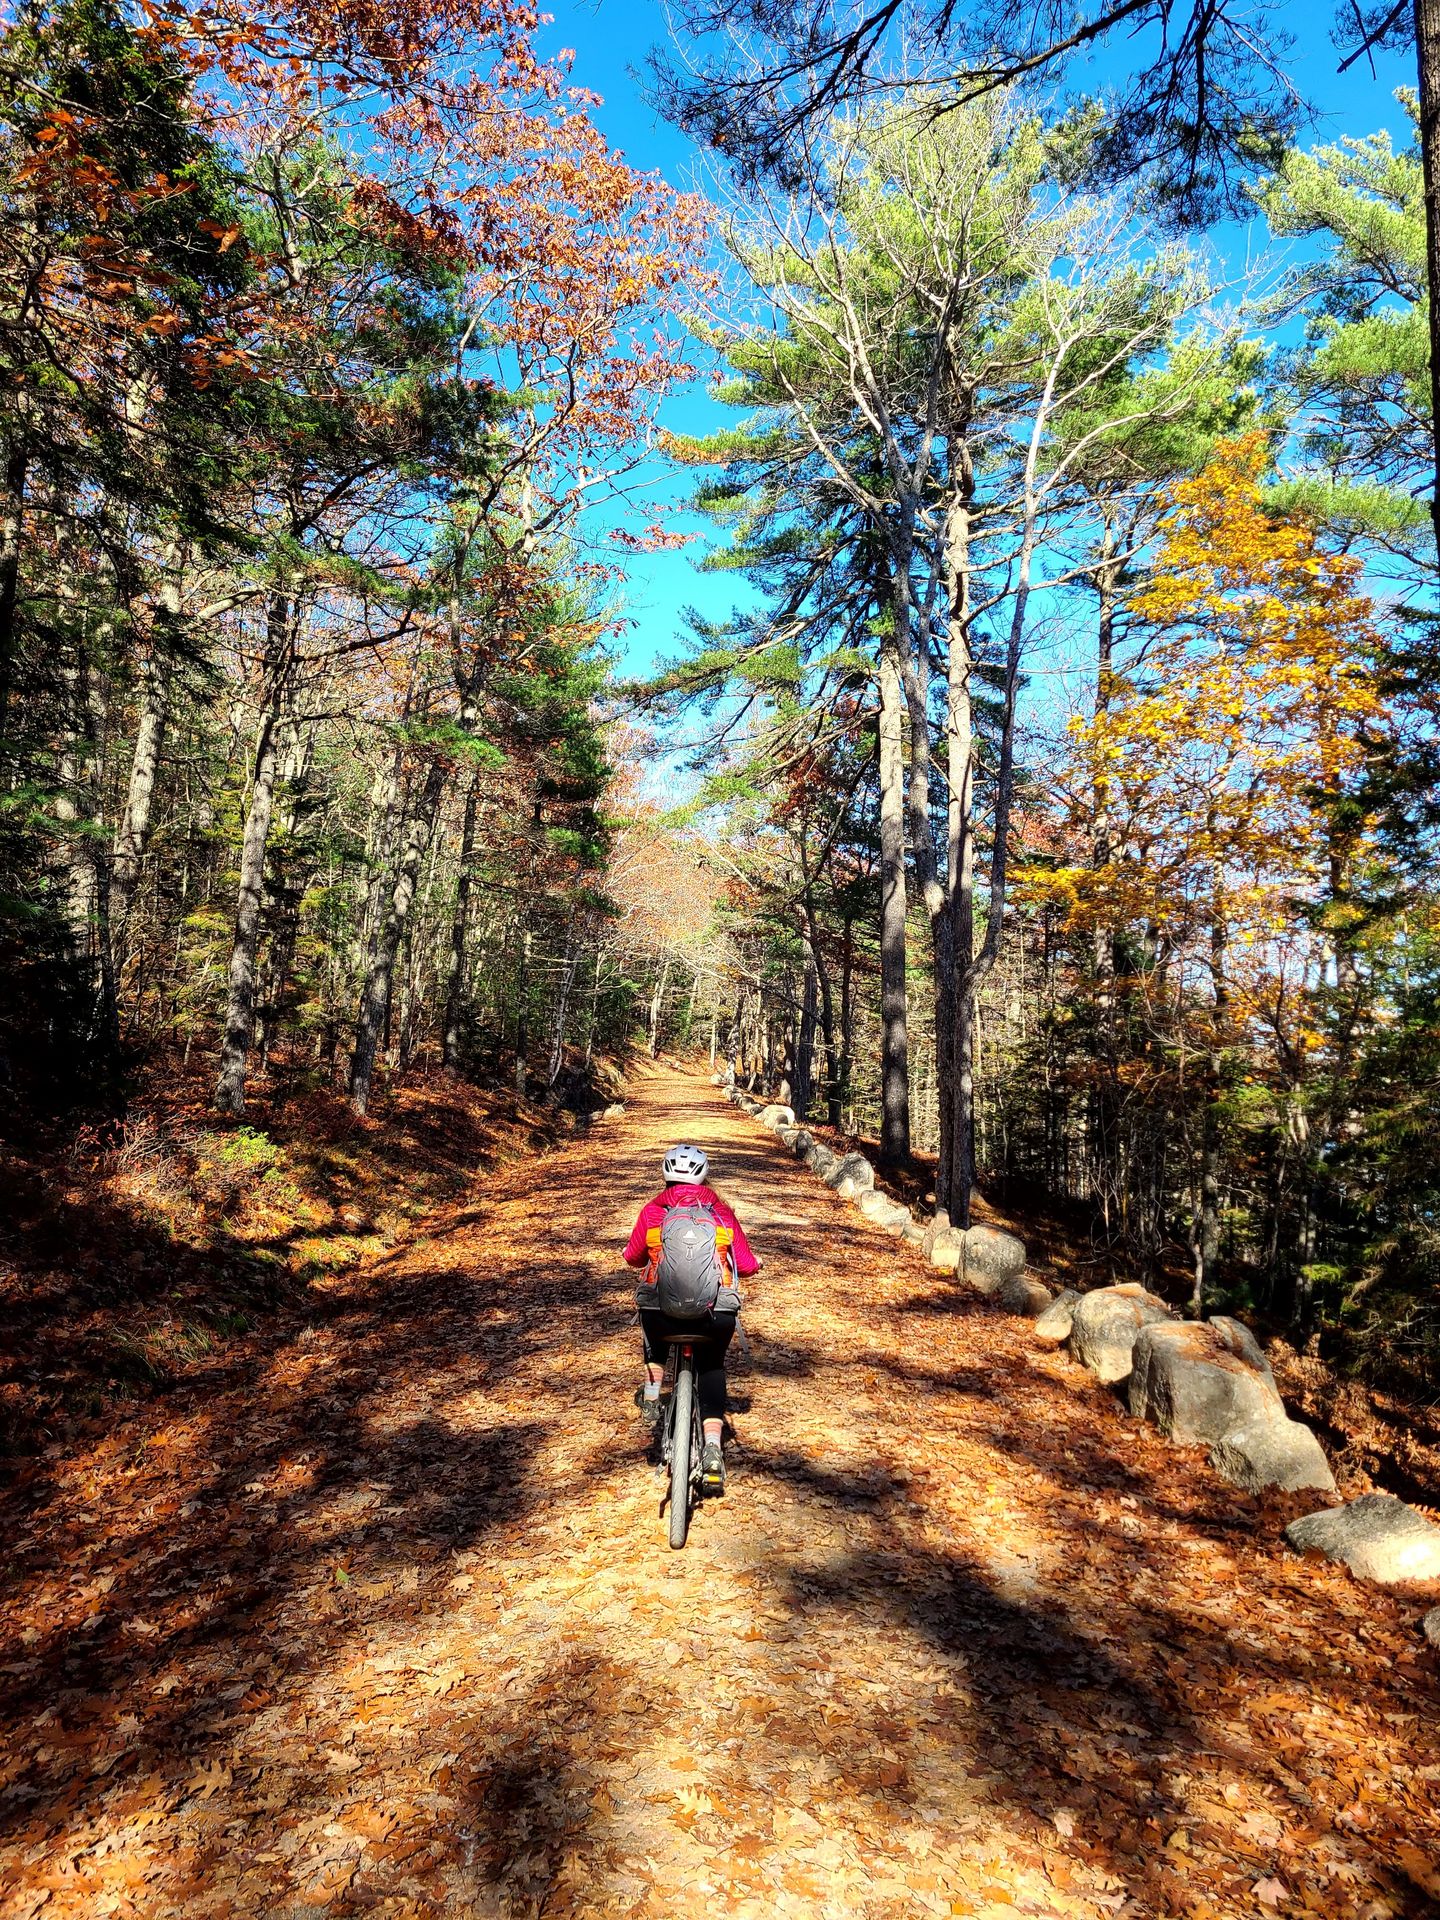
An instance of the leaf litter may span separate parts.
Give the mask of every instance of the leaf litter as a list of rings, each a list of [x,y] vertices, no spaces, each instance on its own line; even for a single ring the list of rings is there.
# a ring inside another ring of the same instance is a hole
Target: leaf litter
[[[1221,1489],[1199,1460],[1125,1420],[1111,1397],[860,1219],[693,1074],[666,1066],[636,1078],[624,1120],[490,1180],[396,1248],[316,1284],[313,1321],[234,1378],[176,1389],[78,1450],[55,1449],[8,1496],[0,1826],[0,1916],[44,1916],[595,1915],[1013,1916],[1214,1920],[1267,1912],[1360,1920],[1434,1913],[1440,1874],[1436,1676],[1404,1603],[1287,1556],[1277,1538],[1288,1509]],[[637,1340],[616,1251],[673,1137],[700,1137],[766,1261],[747,1314],[754,1355],[732,1370],[731,1492],[699,1513],[684,1554],[665,1547],[657,1482],[631,1402]]]

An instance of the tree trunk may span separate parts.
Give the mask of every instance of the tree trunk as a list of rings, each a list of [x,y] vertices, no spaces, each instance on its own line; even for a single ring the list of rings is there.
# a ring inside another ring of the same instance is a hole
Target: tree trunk
[[[592,1063],[598,1031],[598,1015],[603,955],[603,943],[597,936],[594,964],[590,1014],[587,1031],[585,1053],[585,1064],[588,1069]],[[712,1041],[711,1060],[712,1070],[714,1065],[714,1023],[712,1018]]]
[[[1430,393],[1432,413],[1432,447],[1440,474],[1440,0],[1414,0],[1414,27],[1416,47],[1420,145],[1422,157],[1426,227]],[[1432,485],[1431,511],[1440,555],[1440,477]]]
[[[692,1042],[700,976],[698,968],[692,967],[691,988],[687,1005],[684,1027],[684,1043],[688,1050]]]
[[[273,810],[281,735],[289,690],[294,637],[294,611],[286,596],[272,595],[268,609],[263,711],[257,740],[251,796],[243,833],[236,912],[215,1104],[219,1110],[237,1115],[244,1111],[246,1079],[255,1008],[257,961],[263,901],[266,855]]]
[[[1197,1219],[1193,1238],[1194,1282],[1191,1305],[1193,1317],[1203,1319],[1207,1297],[1213,1294],[1220,1254],[1221,1198],[1221,1103],[1224,1087],[1224,1029],[1228,1008],[1226,961],[1228,927],[1221,893],[1215,904],[1211,928],[1212,1016],[1214,1027],[1207,1052],[1205,1100],[1202,1118]]]
[[[813,1096],[815,1039],[818,1020],[818,977],[813,953],[807,950],[799,1018],[794,1027],[795,1038],[790,1085],[790,1103],[798,1119],[808,1117]]]
[[[357,957],[362,955],[366,972],[373,961],[377,936],[383,920],[384,902],[393,853],[399,841],[403,815],[405,747],[403,741],[397,740],[386,768],[376,776],[371,795],[371,824],[365,858],[371,877],[356,934]],[[408,717],[408,698],[402,719]]]
[[[977,996],[1002,947],[1008,868],[1008,835],[1014,796],[1015,722],[1038,520],[1032,490],[1034,473],[1027,469],[1027,500],[1025,522],[1006,648],[1000,741],[994,784],[993,833],[988,878],[987,916],[984,942],[967,964],[957,956],[958,975],[954,991],[956,1033],[954,1062],[956,1079],[955,1133],[949,1209],[952,1220],[962,1227],[969,1227],[975,1178],[974,1131],[974,1032]],[[1038,439],[1032,439],[1030,460],[1032,468]]]
[[[1094,575],[1098,596],[1096,684],[1093,715],[1098,722],[1109,710],[1113,692],[1114,623],[1120,568],[1114,554],[1114,527],[1107,514],[1101,546],[1101,562]],[[1112,859],[1109,779],[1097,769],[1092,798],[1092,860],[1095,871],[1104,871]],[[1112,932],[1098,919],[1092,935],[1098,998],[1103,1013],[1107,1006],[1113,971],[1114,946]]]
[[[170,687],[168,663],[152,648],[142,666],[140,707],[123,816],[115,838],[112,862],[112,878],[117,970],[124,962],[128,946],[129,923],[143,859],[148,843],[159,764],[168,716]]]
[[[279,861],[272,864],[270,883],[270,937],[264,973],[264,990],[258,1005],[259,1050],[262,1069],[268,1069],[285,1010],[285,996],[299,943],[302,904],[309,878],[303,867],[297,872],[295,839],[304,814],[314,748],[314,726],[297,727],[292,717],[286,728],[284,761],[277,770],[277,793],[284,793],[284,816],[279,829],[282,851]],[[276,831],[272,816],[272,834]]]
[[[467,955],[471,921],[474,878],[472,870],[478,814],[478,798],[481,775],[477,770],[467,794],[461,834],[456,908],[452,924],[450,961],[442,1047],[442,1065],[451,1076],[459,1073],[466,993]]]
[[[350,1105],[361,1116],[367,1111],[377,1053],[389,1018],[395,965],[407,927],[421,866],[432,834],[449,770],[445,762],[437,758],[431,763],[405,833],[387,893],[387,898],[357,1016],[350,1072]]]
[[[902,707],[898,647],[891,636],[882,645],[879,679],[880,702],[878,746],[880,805],[881,900],[880,928],[881,970],[881,1162],[888,1166],[903,1165],[910,1157],[910,1138],[906,958],[906,895]]]
[[[449,763],[437,756],[431,763],[403,840],[386,896],[383,916],[375,935],[368,972],[357,1016],[350,1074],[350,1103],[355,1112],[363,1115],[367,1109],[377,1051],[389,1023],[395,962],[407,931],[421,865],[431,841],[450,770]],[[472,732],[478,718],[481,695],[481,666],[477,659],[462,677],[455,725],[462,737]],[[462,638],[458,602],[452,593],[450,620],[452,640],[458,653]]]
[[[840,1062],[836,1085],[832,1090],[829,1106],[829,1124],[839,1130],[844,1106],[849,1100],[853,1071],[854,1043],[854,922],[848,915],[844,921],[842,951],[840,1040]],[[906,1105],[908,1121],[908,1090]]]
[[[5,471],[3,504],[0,508],[0,765],[6,757],[10,700],[12,694],[17,643],[18,581],[23,524],[25,487],[28,465],[28,445],[22,433],[8,452]]]
[[[659,978],[650,1002],[648,1028],[648,1049],[652,1058],[658,1055],[660,1026],[671,967],[672,956],[668,947],[665,951]]]
[[[529,1009],[530,976],[533,940],[532,930],[527,925],[522,937],[522,961],[519,977],[519,991],[517,1000],[514,1075],[515,1092],[522,1097],[528,1092]]]
[[[118,1016],[112,958],[108,861],[99,853],[97,799],[106,715],[105,699],[94,663],[82,653],[65,671],[71,706],[66,742],[60,761],[54,816],[60,829],[59,850],[64,879],[64,901],[75,977],[85,1000],[84,1040],[87,1052],[98,1055],[108,1071],[118,1054]]]
[[[818,919],[808,893],[804,903],[806,918],[806,941],[810,969],[813,973],[819,1000],[818,1015],[826,1069],[825,1100],[827,1116],[838,1114],[841,1069],[837,1039],[833,990],[829,967],[821,949]],[[829,1118],[829,1124],[839,1126],[839,1119]]]
[[[969,556],[974,475],[962,440],[957,452],[958,495],[947,514],[944,561],[948,614],[946,755],[948,790],[946,912],[935,920],[936,995],[937,1205],[959,1224],[969,1225],[969,1199],[975,1180],[974,1123],[974,1004],[970,985],[974,963],[975,885],[975,728]]]
[[[552,1048],[546,1085],[553,1087],[558,1079],[563,1061],[564,1036],[570,995],[579,957],[574,938],[573,914],[567,926],[565,951]]]

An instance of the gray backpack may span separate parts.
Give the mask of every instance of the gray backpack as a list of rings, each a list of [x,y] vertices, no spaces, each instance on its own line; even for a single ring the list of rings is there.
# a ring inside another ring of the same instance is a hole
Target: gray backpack
[[[668,1316],[681,1320],[702,1318],[711,1311],[727,1278],[724,1261],[717,1242],[717,1220],[709,1208],[699,1202],[674,1206],[663,1217],[656,1277],[656,1306]]]

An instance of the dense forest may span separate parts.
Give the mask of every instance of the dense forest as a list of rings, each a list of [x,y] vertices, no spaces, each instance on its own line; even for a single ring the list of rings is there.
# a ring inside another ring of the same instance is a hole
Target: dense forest
[[[1244,1304],[1374,1372],[1433,1386],[1440,1372],[1440,911],[1433,282],[1440,257],[1440,25],[1428,3],[1341,22],[1354,112],[1397,123],[1365,60],[1407,60],[1402,129],[1324,138],[1228,4],[1005,11],[696,2],[651,70],[652,97],[710,156],[707,199],[630,166],[530,9],[504,0],[208,8],[42,0],[8,11],[0,57],[0,969],[0,1135],[38,1167],[117,1142],[167,1104],[235,1129],[312,1096],[370,1115],[409,1077],[441,1076],[584,1115],[630,1050],[694,1052],[911,1170],[957,1222],[974,1199],[1062,1209],[1117,1272],[1155,1279],[1203,1311]],[[633,585],[704,515],[684,630],[637,636]],[[1124,25],[1125,64],[1097,82],[1080,58]],[[1211,242],[1241,220],[1252,256],[1237,276]]]

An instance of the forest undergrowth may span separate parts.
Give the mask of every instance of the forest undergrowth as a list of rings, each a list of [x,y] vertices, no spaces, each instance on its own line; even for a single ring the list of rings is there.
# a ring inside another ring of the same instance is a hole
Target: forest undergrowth
[[[27,1124],[0,1160],[0,1307],[8,1332],[0,1373],[0,1471],[35,1452],[103,1428],[128,1401],[253,1363],[263,1345],[307,1315],[311,1285],[385,1253],[435,1210],[470,1191],[478,1174],[564,1140],[578,1125],[573,1104],[603,1104],[621,1085],[618,1069],[606,1060],[580,1073],[567,1105],[419,1067],[395,1078],[368,1116],[358,1116],[339,1092],[279,1063],[259,1081],[243,1123],[213,1111],[208,1063],[162,1056],[150,1064],[122,1119]]]
[[[0,1913],[8,1920],[101,1914],[167,1916],[700,1914],[1063,1916],[1222,1920],[1265,1912],[1421,1920],[1440,1896],[1436,1674],[1407,1602],[1287,1553],[1279,1529],[1299,1500],[1250,1498],[1220,1485],[1200,1457],[1127,1420],[1107,1391],[874,1229],[690,1071],[663,1064],[632,1076],[625,1114],[552,1154],[526,1154],[388,1248],[311,1281],[308,1319],[41,1458],[7,1498],[0,1795]],[[701,1138],[766,1264],[747,1304],[753,1354],[734,1374],[730,1494],[701,1511],[683,1555],[664,1545],[657,1484],[631,1400],[637,1341],[617,1250],[671,1140]]]

